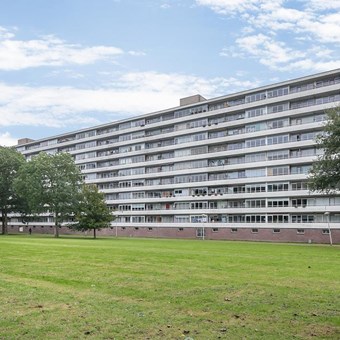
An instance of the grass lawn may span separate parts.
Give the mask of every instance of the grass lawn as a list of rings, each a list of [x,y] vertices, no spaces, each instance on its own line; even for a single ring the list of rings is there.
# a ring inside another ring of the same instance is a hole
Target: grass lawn
[[[123,239],[103,238],[98,240],[71,237],[56,239],[45,236],[0,236],[0,339],[217,339],[340,339],[340,246],[303,245],[186,240],[140,239]]]

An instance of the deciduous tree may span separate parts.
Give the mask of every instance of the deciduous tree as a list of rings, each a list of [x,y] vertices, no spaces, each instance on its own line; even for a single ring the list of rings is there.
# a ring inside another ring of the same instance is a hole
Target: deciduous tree
[[[15,184],[18,191],[21,195],[27,197],[28,205],[27,210],[35,214],[43,213],[48,211],[54,218],[54,233],[55,237],[59,237],[59,228],[64,221],[75,211],[79,200],[79,194],[82,182],[80,170],[75,164],[71,155],[66,153],[58,153],[54,155],[49,155],[45,153],[41,153],[20,168],[19,175]]]
[[[324,129],[325,133],[317,139],[318,145],[323,151],[323,153],[313,165],[309,177],[309,184],[312,191],[324,192],[329,194],[339,192],[340,188],[340,106],[327,111],[327,120]]]
[[[75,223],[71,227],[74,229],[85,231],[88,230],[93,230],[93,235],[96,239],[96,231],[110,226],[110,222],[113,220],[113,216],[110,211],[105,202],[105,198],[103,193],[99,192],[97,187],[95,185],[91,185],[83,184],[78,208],[75,214]]]
[[[2,225],[2,234],[8,234],[8,213],[13,212],[18,210],[18,198],[14,189],[14,181],[17,176],[19,168],[25,163],[25,159],[23,155],[18,152],[13,148],[0,146],[0,206]]]

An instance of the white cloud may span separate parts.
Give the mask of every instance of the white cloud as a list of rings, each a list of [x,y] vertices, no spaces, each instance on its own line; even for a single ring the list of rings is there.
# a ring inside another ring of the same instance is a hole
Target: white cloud
[[[240,38],[235,41],[238,47],[238,50],[243,52],[242,56],[250,56],[258,59],[261,64],[268,66],[272,68],[277,68],[281,65],[288,63],[299,58],[304,57],[304,52],[295,51],[288,47],[287,47],[285,43],[276,41],[272,38],[262,34],[258,34]]]
[[[328,71],[328,70],[340,68],[340,59],[336,60],[327,61],[323,61],[313,60],[309,58],[301,60],[299,60],[293,62],[281,67],[280,71],[285,71],[304,70],[316,72]]]
[[[216,12],[220,14],[232,14],[245,12],[250,11],[258,11],[261,6],[272,6],[274,1],[268,0],[196,0],[196,4],[203,6],[207,6],[211,8]],[[275,3],[281,3],[281,0],[276,0]]]
[[[330,0],[326,1],[314,0],[304,0],[291,7],[289,1],[281,0],[275,1],[267,0],[195,0],[198,5],[205,6],[218,13],[235,18],[237,13],[239,20],[247,23],[239,31],[234,43],[229,45],[221,50],[220,55],[224,57],[241,58],[251,58],[272,69],[283,71],[301,70],[322,71],[331,68],[336,68],[340,66],[339,60],[340,32],[340,0]],[[319,44],[318,49],[313,45]]]
[[[236,46],[225,48],[220,52],[220,56],[244,58],[253,58],[259,61],[263,65],[267,66],[272,69],[280,71],[310,70],[314,72],[323,71],[340,67],[340,58],[336,59],[333,59],[333,51],[323,46],[312,46],[306,50],[298,50],[290,48],[285,42],[278,41],[273,38],[260,33],[259,34],[242,37],[236,40]]]
[[[130,50],[132,51],[128,51],[128,54],[134,56],[145,56],[146,54],[145,52],[141,51],[136,51]]]
[[[0,26],[0,39],[10,39],[14,37],[15,36],[14,33],[9,30],[5,28]]]
[[[312,12],[286,8],[282,7],[272,11],[265,11],[254,15],[250,15],[247,22],[250,23],[256,28],[271,30],[275,32],[280,31],[287,31],[293,34],[297,37],[308,35],[323,43],[340,43],[340,13],[333,13],[322,15]]]
[[[305,0],[306,6],[312,10],[318,11],[319,10],[323,11],[326,10],[335,10],[340,9],[340,1],[338,0]]]
[[[248,80],[244,81],[233,78],[224,78],[220,77],[212,78],[203,78],[195,76],[178,74],[169,74],[153,72],[138,72],[134,73],[132,72],[122,76],[121,81],[122,79],[123,84],[131,89],[140,90],[144,90],[153,93],[172,93],[177,95],[177,98],[197,93],[201,94],[208,97],[222,95],[231,90],[235,91],[246,88],[250,86],[254,86],[254,82]]]
[[[0,133],[0,146],[13,146],[17,144],[17,139],[13,138],[8,131],[4,133]]]
[[[316,37],[322,42],[335,43],[340,44],[340,13],[336,13],[334,14],[330,14],[319,17],[319,21],[312,20],[307,22],[302,22],[300,26],[302,30],[313,33],[315,37]]]
[[[199,93],[207,97],[220,95],[259,85],[256,81],[247,80],[243,81],[233,78],[215,78],[207,79],[189,75],[171,74],[165,74],[153,72],[142,72],[140,73],[129,73],[121,76],[112,86],[105,89],[92,90],[69,87],[42,87],[12,86],[0,83],[0,126],[24,125],[29,126],[67,127],[71,130],[83,126],[89,126],[107,122],[108,119],[121,119],[133,115],[145,113],[177,106],[180,98],[194,94]]]
[[[101,60],[105,60],[113,62],[117,56],[125,53],[120,48],[109,46],[98,46],[86,47],[76,44],[70,44],[51,35],[44,36],[39,39],[25,41],[16,39],[13,33],[0,26],[0,70],[18,70],[32,67],[49,66],[59,66],[73,64],[81,65],[90,64]]]

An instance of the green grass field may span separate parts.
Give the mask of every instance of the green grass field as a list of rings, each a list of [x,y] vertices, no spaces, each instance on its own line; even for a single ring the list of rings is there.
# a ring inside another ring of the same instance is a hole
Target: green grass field
[[[104,239],[32,237],[34,236],[0,236],[0,339],[209,339],[340,339],[340,247],[259,243],[186,240],[136,239]]]

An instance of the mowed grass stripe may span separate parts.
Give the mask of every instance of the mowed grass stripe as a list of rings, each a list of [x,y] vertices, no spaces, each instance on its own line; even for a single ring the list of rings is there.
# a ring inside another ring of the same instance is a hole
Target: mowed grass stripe
[[[49,237],[8,236],[0,238],[0,331],[0,338],[86,338],[107,339],[180,339],[187,336],[196,339],[238,338],[261,339],[277,339],[318,337],[336,339],[340,328],[339,269],[339,247],[303,245],[183,240],[118,239],[105,238],[96,240],[76,238],[62,238],[57,240]]]

